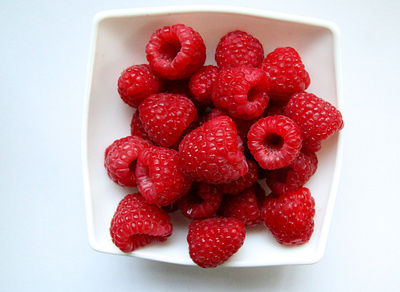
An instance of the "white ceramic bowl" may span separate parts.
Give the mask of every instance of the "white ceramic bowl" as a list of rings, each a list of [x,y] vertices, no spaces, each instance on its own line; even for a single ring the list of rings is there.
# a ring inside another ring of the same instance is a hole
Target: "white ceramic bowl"
[[[83,122],[83,172],[89,241],[92,248],[98,251],[113,254],[124,254],[112,243],[109,233],[110,221],[120,200],[127,194],[136,190],[122,188],[111,181],[107,176],[103,163],[105,148],[115,140],[130,134],[129,124],[133,110],[121,101],[117,92],[116,84],[122,70],[134,63],[146,63],[144,48],[152,33],[157,29],[167,25],[182,23],[192,27],[200,33],[206,43],[208,56],[205,64],[215,64],[214,57],[215,48],[220,38],[229,31],[238,29],[246,31],[260,40],[263,45],[266,54],[281,46],[292,46],[299,52],[311,78],[309,91],[327,100],[342,110],[339,34],[337,26],[327,21],[239,7],[203,6],[180,6],[106,11],[98,13],[94,18],[89,63],[89,68]],[[325,248],[335,200],[341,164],[341,137],[340,133],[328,139],[318,153],[319,165],[317,172],[306,185],[311,191],[316,201],[315,231],[309,243],[295,247],[286,247],[279,245],[263,225],[253,228],[248,228],[247,236],[243,246],[224,266],[246,267],[314,263],[321,259]],[[178,264],[194,265],[189,256],[186,238],[188,221],[178,214],[172,215],[174,230],[173,235],[164,243],[152,244],[125,255]]]

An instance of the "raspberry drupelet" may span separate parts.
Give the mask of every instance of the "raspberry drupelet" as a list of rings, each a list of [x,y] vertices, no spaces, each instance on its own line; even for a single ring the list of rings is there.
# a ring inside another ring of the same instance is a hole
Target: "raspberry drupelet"
[[[248,147],[251,153],[260,166],[264,169],[278,169],[287,166],[293,162],[299,153],[302,145],[302,135],[300,130],[296,123],[286,116],[280,115],[268,116],[259,120],[251,126],[248,135]]]
[[[268,227],[277,241],[281,244],[286,246],[299,245],[306,243],[309,241],[314,230],[315,202],[309,189],[303,187],[296,191],[287,193],[280,196],[273,194],[268,195],[263,203],[262,212],[262,217],[266,226]]]
[[[188,230],[187,240],[189,248],[189,254],[194,263],[203,268],[214,268],[221,265],[230,259],[243,245],[246,235],[245,225],[237,219],[225,217],[214,217],[210,218],[193,220],[189,225]]]
[[[267,91],[267,74],[262,70],[248,66],[243,65],[239,67],[227,68],[220,70],[212,92],[212,99],[215,106],[227,110],[230,116],[237,118],[250,120],[260,116],[268,106],[269,98]]]
[[[149,141],[137,136],[128,136],[116,140],[106,148],[104,158],[104,163],[108,176],[117,184],[124,187],[137,187],[135,172],[138,156],[143,149],[154,145]]]
[[[208,121],[185,136],[179,145],[179,154],[181,167],[194,181],[204,181],[213,184],[218,184],[227,183],[237,179],[247,173],[248,167],[243,151],[242,140],[238,137],[236,126],[230,117],[222,116]]]
[[[153,33],[145,49],[146,57],[153,71],[165,78],[173,80],[187,78],[204,65],[206,58],[206,47],[202,38],[201,35],[192,28],[183,24],[176,24],[172,26],[164,26]]]
[[[118,80],[118,92],[122,100],[127,104],[132,107],[137,108],[142,101],[149,95],[154,93],[158,93],[162,90],[163,86],[163,80],[159,77],[153,72],[148,64],[140,64],[138,65],[133,65],[124,70]]]
[[[215,54],[215,59],[217,64],[219,68],[233,67],[237,67],[243,65],[247,65],[252,67],[256,67],[260,65],[264,58],[264,50],[262,45],[258,39],[246,32],[240,30],[236,30],[228,33],[221,38],[217,46]]]
[[[134,251],[139,248],[147,245],[153,242],[165,242],[172,233],[173,227],[169,216],[165,211],[158,207],[147,203],[139,193],[134,193],[125,196],[119,203],[111,221],[110,234],[113,242],[121,251],[126,253]]]

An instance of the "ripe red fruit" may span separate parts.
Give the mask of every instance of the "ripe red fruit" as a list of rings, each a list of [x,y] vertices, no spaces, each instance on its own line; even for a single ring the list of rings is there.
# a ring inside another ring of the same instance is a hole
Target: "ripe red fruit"
[[[139,193],[134,193],[126,196],[121,200],[113,216],[110,228],[110,232],[113,243],[122,251],[126,253],[131,252],[139,248],[147,245],[153,242],[164,242],[172,234],[173,228],[168,214],[163,210],[153,205],[148,204]]]
[[[166,206],[171,204],[186,194],[190,189],[192,182],[181,170],[179,166],[179,161],[178,152],[172,149],[154,146],[143,150],[139,155],[135,173],[138,187],[140,192],[147,202],[159,206]]]
[[[339,110],[330,103],[311,93],[303,92],[292,96],[284,110],[285,115],[292,119],[300,128],[307,143],[313,145],[317,144],[322,141],[325,140],[344,127],[342,116]]]
[[[219,70],[216,66],[212,65],[208,65],[201,68],[191,76],[190,80],[188,85],[191,93],[191,97],[199,103],[203,105],[208,105],[212,104],[212,98],[211,96],[213,87],[217,78]]]
[[[224,195],[218,214],[221,216],[235,218],[242,222],[247,226],[255,226],[259,224],[262,220],[261,215],[261,211],[262,203],[265,198],[265,192],[263,188],[257,183],[251,187],[246,189],[238,194],[234,196],[230,195]]]
[[[254,161],[247,159],[248,169],[247,173],[236,180],[228,183],[222,184],[218,186],[221,192],[224,194],[236,195],[248,188],[252,186],[257,182],[258,176],[258,167],[256,163]]]
[[[197,181],[204,181],[213,184],[217,184],[226,183],[237,179],[248,171],[246,159],[243,153],[243,147],[240,138],[238,138],[235,123],[228,117],[222,116],[206,122],[185,136],[179,145],[179,155],[181,168],[192,178]]]
[[[307,72],[299,54],[293,47],[280,47],[269,53],[259,67],[267,73],[269,88],[268,92],[272,100],[273,99],[280,99],[287,100],[293,94],[306,90],[310,84],[310,78],[308,72]]]
[[[303,187],[296,191],[287,193],[280,196],[272,194],[268,196],[264,201],[262,209],[262,217],[266,226],[270,229],[275,238],[280,244],[288,246],[295,245],[300,245],[309,241],[314,230],[315,202],[309,190],[309,189]]]
[[[222,194],[219,190],[217,186],[203,182],[195,183],[192,186],[192,187],[188,193],[180,199],[177,203],[179,209],[185,217],[192,219],[197,219],[206,218],[210,217],[214,215],[218,209],[221,203],[222,199]]]
[[[253,119],[261,115],[267,107],[269,101],[269,97],[267,93],[267,81],[268,81],[266,73],[262,70],[248,66],[244,65],[238,67],[222,69],[219,73],[212,92],[212,99],[215,106],[227,110],[230,116],[248,120]]]
[[[121,186],[128,187],[136,187],[136,178],[135,173],[137,158],[140,152],[144,149],[153,145],[150,141],[144,139],[137,136],[129,136],[116,140],[109,146],[105,149],[104,164],[108,175],[113,181]]]
[[[312,176],[316,172],[318,164],[318,160],[317,155],[313,152],[307,152],[301,151],[296,158],[291,164],[286,167],[274,170],[267,171],[266,178],[266,182],[268,186],[272,192],[279,195],[292,191],[296,191],[301,187],[305,185]]]
[[[222,68],[229,67],[237,67],[241,65],[246,65],[256,67],[263,61],[264,57],[264,50],[262,45],[258,39],[244,31],[236,30],[223,36],[219,42],[216,49],[215,57],[218,67]]]
[[[193,122],[197,120],[197,111],[195,106],[187,97],[178,94],[164,93],[149,95],[139,106],[139,117],[146,132],[151,139],[153,141],[160,146],[169,147],[176,143],[181,138],[182,134],[189,126]]]
[[[248,146],[251,153],[260,166],[264,169],[277,169],[287,166],[292,163],[300,151],[302,143],[302,136],[299,127],[288,117],[281,115],[274,116],[268,116],[257,121],[250,129],[248,135]]]
[[[246,234],[245,225],[237,219],[222,217],[213,217],[211,218],[194,220],[190,223],[187,237],[187,241],[189,245],[189,254],[194,263],[203,268],[213,268],[221,265],[231,258],[240,248],[244,242]]]
[[[186,78],[193,74],[197,70],[202,67],[206,59],[206,48],[203,40],[199,33],[192,28],[182,24],[177,24],[172,26],[166,26],[155,31],[152,35],[145,49],[146,57],[153,71],[165,78],[173,80]]]
[[[139,65],[133,65],[125,69],[121,74],[118,80],[118,92],[122,100],[127,104],[132,107],[137,108],[142,101],[149,95],[151,94],[160,92],[162,90],[163,82],[161,78],[155,75],[148,64],[141,64]]]

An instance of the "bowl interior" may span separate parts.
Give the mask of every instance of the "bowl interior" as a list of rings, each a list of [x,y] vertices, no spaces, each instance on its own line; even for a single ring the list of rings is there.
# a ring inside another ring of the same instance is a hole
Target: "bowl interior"
[[[110,222],[117,205],[126,194],[137,191],[135,188],[130,189],[119,187],[109,179],[103,165],[104,149],[115,140],[130,135],[129,124],[134,110],[123,103],[119,97],[116,85],[122,70],[133,64],[146,63],[144,49],[152,33],[163,26],[181,23],[191,26],[201,34],[207,46],[207,64],[215,64],[214,57],[215,48],[220,38],[229,31],[238,29],[246,31],[260,40],[263,45],[266,54],[281,46],[292,46],[299,52],[311,78],[311,84],[308,91],[320,96],[340,108],[341,99],[340,94],[337,43],[337,29],[333,24],[324,21],[242,8],[203,6],[199,7],[161,8],[121,10],[102,12],[95,16],[92,37],[83,137],[83,162],[86,206],[90,244],[94,250],[114,254],[124,254],[112,244],[109,232]],[[245,244],[224,266],[257,266],[314,263],[322,257],[326,242],[334,201],[340,166],[340,135],[336,134],[323,144],[322,150],[318,152],[319,166],[316,173],[307,184],[316,201],[315,231],[309,243],[302,246],[290,248],[280,246],[264,226],[248,228]],[[177,214],[173,214],[174,232],[167,242],[154,244],[140,249],[128,255],[172,263],[193,265],[188,253],[186,238],[188,220]]]

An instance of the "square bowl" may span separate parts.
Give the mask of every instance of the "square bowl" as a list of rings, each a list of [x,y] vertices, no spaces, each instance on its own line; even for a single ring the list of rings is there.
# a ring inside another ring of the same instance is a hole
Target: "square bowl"
[[[323,98],[342,110],[341,78],[339,36],[339,31],[336,25],[328,21],[240,7],[212,6],[181,6],[115,10],[100,12],[94,18],[89,60],[87,87],[83,120],[82,143],[82,159],[88,231],[90,245],[94,250],[111,254],[133,256],[152,260],[185,265],[195,265],[190,258],[186,239],[188,220],[177,214],[171,214],[174,227],[174,232],[166,242],[149,245],[127,254],[123,253],[112,243],[109,231],[110,221],[120,200],[127,194],[137,190],[119,187],[108,178],[104,166],[104,149],[115,140],[130,135],[130,122],[134,110],[123,103],[119,97],[116,84],[122,70],[133,64],[147,63],[144,48],[153,32],[163,26],[181,23],[190,26],[200,33],[207,47],[207,57],[206,64],[215,64],[214,55],[216,47],[221,37],[230,31],[243,30],[255,36],[263,45],[266,54],[281,46],[292,46],[298,51],[311,77],[311,86],[306,90]],[[303,264],[310,264],[318,261],[322,258],[325,248],[335,200],[341,165],[342,134],[338,133],[323,142],[323,148],[318,152],[319,165],[316,173],[306,185],[311,190],[316,202],[315,229],[310,241],[302,246],[284,247],[277,243],[270,232],[263,226],[248,228],[245,243],[237,253],[222,266],[240,267]]]

